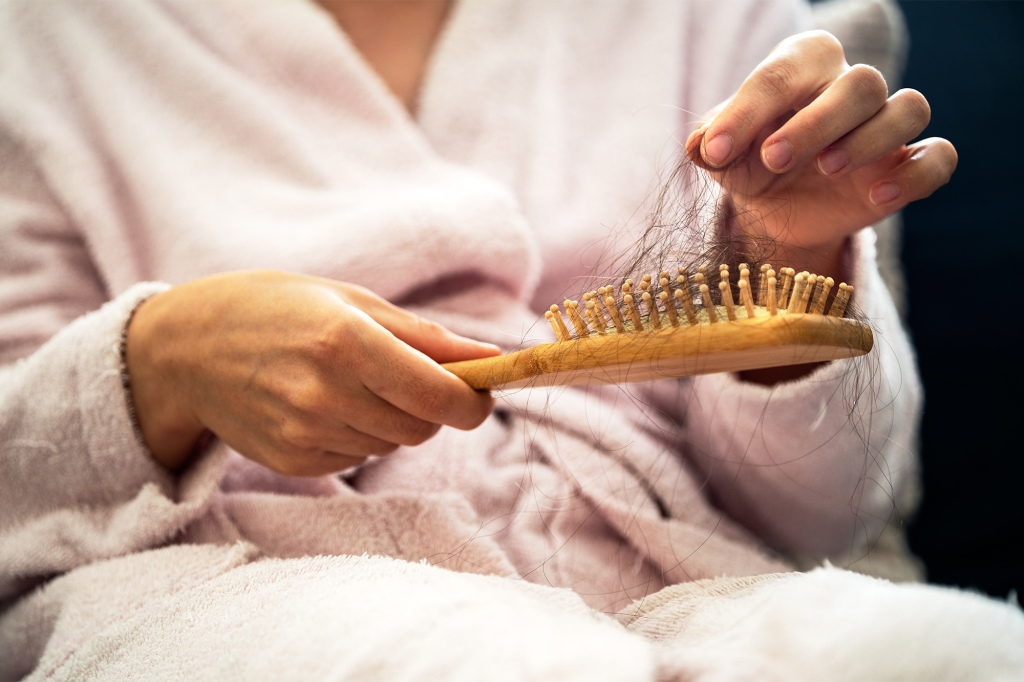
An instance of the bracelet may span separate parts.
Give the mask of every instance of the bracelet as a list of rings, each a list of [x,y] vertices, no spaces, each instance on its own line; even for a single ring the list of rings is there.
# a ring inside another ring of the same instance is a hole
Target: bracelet
[[[132,393],[131,380],[127,362],[127,350],[128,330],[137,310],[149,298],[147,297],[137,302],[130,311],[122,327],[118,346],[119,356],[120,379],[124,394],[127,413],[136,439],[141,446],[148,451],[148,447],[145,444]]]
[[[127,346],[128,330],[137,310],[150,297],[146,297],[136,303],[129,313],[122,327],[118,346],[120,379],[123,390],[127,414],[138,444],[154,461],[156,461],[145,442],[132,393],[131,378],[127,363]],[[201,452],[209,448],[215,439],[215,435],[208,430],[204,430],[194,445],[186,462]]]

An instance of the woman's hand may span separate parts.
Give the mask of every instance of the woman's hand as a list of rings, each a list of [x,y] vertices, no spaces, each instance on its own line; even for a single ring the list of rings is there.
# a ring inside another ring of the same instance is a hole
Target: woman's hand
[[[907,144],[923,131],[930,118],[930,106],[920,93],[905,88],[890,96],[882,75],[871,66],[847,64],[841,44],[830,34],[819,30],[787,38],[756,68],[731,99],[719,106],[687,140],[687,155],[710,172],[728,194],[734,229],[749,235],[761,235],[816,255],[821,268],[814,271],[838,276],[838,258],[846,236],[935,191],[949,180],[957,164],[957,153],[948,140],[933,138]]]
[[[466,339],[394,306],[365,289],[330,280],[271,271],[251,271],[215,275],[177,286],[146,301],[139,307],[128,329],[127,358],[135,407],[144,440],[156,459],[171,470],[179,469],[205,430],[212,432],[242,454],[283,474],[322,475],[356,465],[368,456],[386,454],[400,445],[416,445],[430,438],[443,424],[468,430],[482,423],[494,404],[489,394],[476,392],[437,363],[498,354],[498,348]]]

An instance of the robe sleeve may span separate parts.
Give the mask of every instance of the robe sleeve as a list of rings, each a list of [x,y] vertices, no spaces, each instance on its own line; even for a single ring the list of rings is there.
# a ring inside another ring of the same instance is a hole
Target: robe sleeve
[[[864,357],[829,362],[802,379],[769,387],[742,381],[734,374],[707,375],[683,382],[673,403],[683,414],[685,454],[705,476],[715,503],[775,547],[804,562],[826,559],[844,563],[858,559],[877,541],[887,525],[905,519],[915,508],[919,473],[916,446],[922,403],[922,389],[913,350],[894,304],[875,264],[874,233],[868,228],[856,235],[848,254],[852,262],[855,304],[874,332],[874,348]]]
[[[922,389],[912,346],[876,263],[875,232],[867,228],[850,240],[847,271],[853,273],[854,300],[863,318],[873,326],[875,348],[866,357],[829,363],[799,381],[768,387],[745,382],[731,374],[710,375],[654,388],[655,402],[682,424],[684,452],[705,477],[714,502],[777,549],[804,563],[828,558],[846,564],[862,556],[886,528],[911,514],[916,506],[919,477],[916,447],[922,402]],[[685,90],[687,107],[701,113],[725,100],[781,39],[814,26],[810,5],[799,0],[749,0],[726,3],[696,0],[689,48],[695,64]]]
[[[3,138],[0,177],[0,603],[6,603],[47,578],[88,563],[163,544],[201,512],[215,485],[210,475],[175,477],[158,467],[135,434],[122,381],[120,341],[130,315],[138,303],[167,286],[159,283],[140,283],[107,302],[105,287],[91,264],[88,247],[13,142]]]

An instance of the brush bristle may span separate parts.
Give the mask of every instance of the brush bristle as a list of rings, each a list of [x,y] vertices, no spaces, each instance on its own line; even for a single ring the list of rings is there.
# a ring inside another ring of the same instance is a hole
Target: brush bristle
[[[624,280],[617,299],[615,286],[607,285],[582,295],[582,314],[580,301],[566,299],[561,310],[554,304],[545,314],[559,342],[596,335],[633,333],[778,315],[803,314],[844,317],[854,288],[844,282],[835,287],[833,278],[783,267],[777,271],[768,263],[754,269],[759,275],[756,293],[752,289],[749,264],[743,263],[738,266],[739,278],[733,282],[728,264],[721,264],[717,270],[718,285],[709,282],[714,269],[702,265],[692,277],[681,267],[673,281],[667,271],[642,275],[637,292],[631,279]],[[712,294],[713,289],[719,290],[716,298]]]

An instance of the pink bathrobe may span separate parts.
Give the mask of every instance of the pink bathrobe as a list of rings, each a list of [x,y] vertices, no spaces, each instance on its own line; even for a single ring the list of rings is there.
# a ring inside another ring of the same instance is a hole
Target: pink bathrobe
[[[801,381],[768,389],[725,375],[605,391],[525,389],[500,396],[495,414],[473,432],[446,430],[427,443],[369,463],[340,477],[292,480],[261,469],[217,441],[178,477],[159,469],[134,436],[119,373],[119,339],[133,305],[165,287],[224,270],[273,267],[357,283],[465,334],[509,347],[550,338],[538,311],[589,284],[609,255],[627,250],[696,116],[727,96],[779,39],[803,26],[806,8],[781,0],[602,2],[495,0],[457,2],[432,57],[415,118],[410,117],[323,11],[309,0],[0,2],[0,484],[0,677],[111,678],[161,670],[214,679],[286,658],[299,678],[332,674],[402,679],[466,669],[469,680],[503,656],[487,645],[506,603],[510,626],[530,633],[535,658],[507,656],[503,666],[538,666],[540,680],[562,666],[589,679],[681,675],[650,642],[598,615],[605,611],[639,623],[635,601],[677,583],[726,577],[738,581],[819,562],[854,565],[913,504],[920,391],[912,353],[876,267],[870,229],[851,239],[849,255],[859,306],[876,328],[876,350],[859,362],[833,362]],[[425,637],[420,659],[391,651]],[[440,663],[454,640],[474,650]]]

